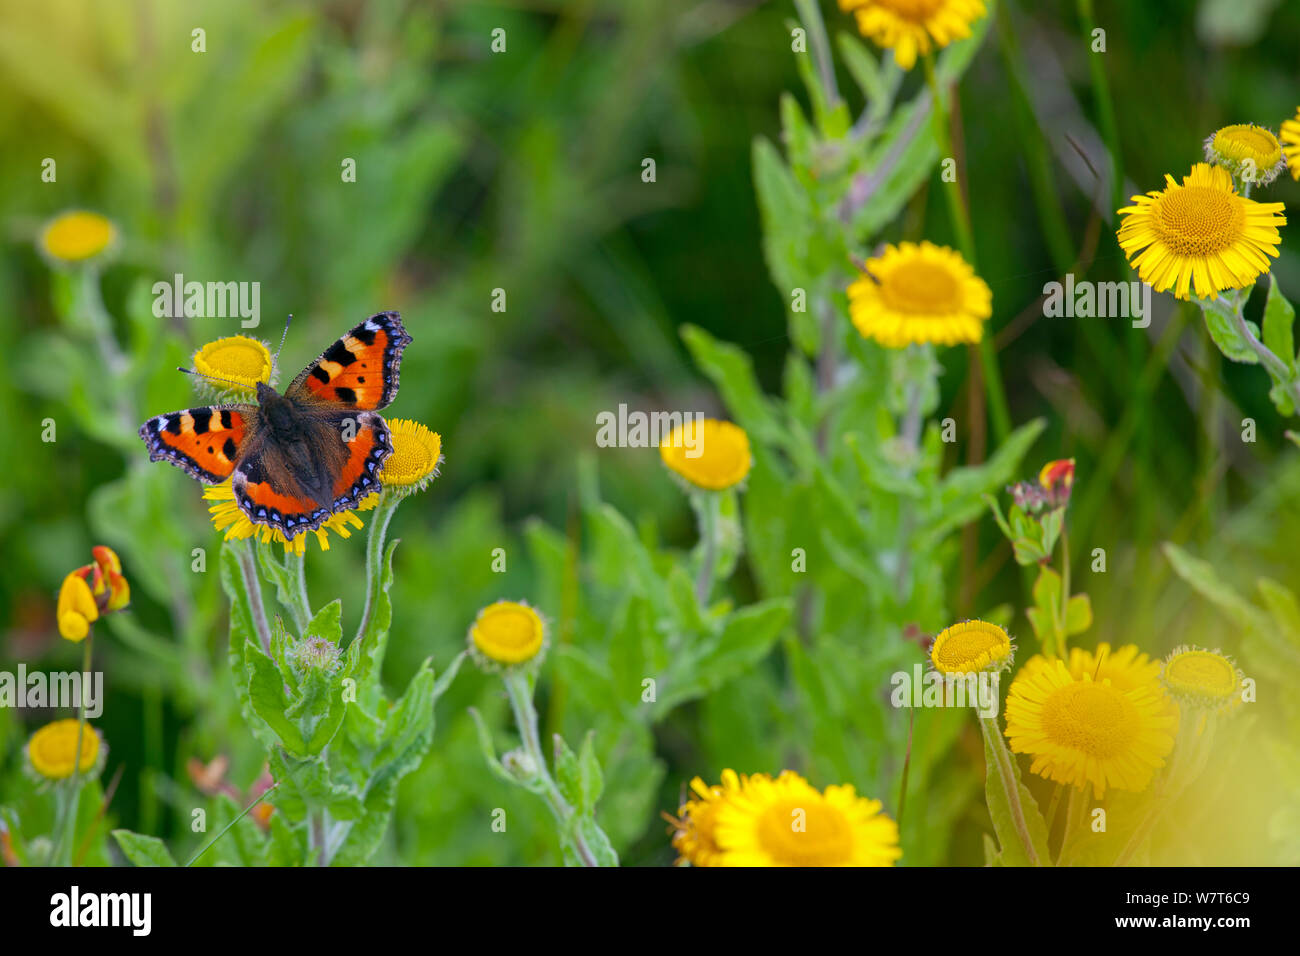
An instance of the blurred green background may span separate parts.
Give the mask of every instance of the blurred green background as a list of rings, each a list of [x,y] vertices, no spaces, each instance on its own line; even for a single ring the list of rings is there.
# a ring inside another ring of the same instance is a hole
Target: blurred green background
[[[0,454],[1,664],[75,668],[79,651],[56,637],[53,603],[61,577],[128,523],[156,526],[155,551],[122,550],[135,590],[133,637],[96,641],[110,694],[100,725],[124,774],[110,810],[120,826],[165,836],[182,832],[189,802],[184,761],[234,752],[240,787],[257,775],[218,671],[204,670],[226,641],[212,532],[193,482],[172,468],[141,468],[147,453],[132,435],[92,426],[106,399],[94,346],[63,329],[56,303],[74,294],[35,251],[40,224],[67,207],[98,209],[117,223],[124,244],[104,276],[105,303],[138,361],[127,409],[136,419],[193,403],[189,382],[171,370],[206,340],[240,331],[235,320],[155,320],[145,290],[179,271],[189,279],[261,282],[262,337],[276,342],[285,313],[297,316],[281,359],[281,385],[343,330],[373,311],[399,309],[413,337],[392,415],[420,420],[444,436],[443,477],[398,511],[394,629],[387,671],[399,686],[427,654],[444,666],[479,606],[499,597],[532,597],[540,586],[522,537],[533,518],[572,535],[580,459],[593,459],[605,501],[674,546],[694,542],[687,503],[649,450],[595,448],[595,414],[620,405],[726,413],[683,347],[677,329],[689,322],[748,351],[764,386],[778,391],[788,348],[787,295],[769,280],[749,162],[755,136],[779,141],[778,97],[789,90],[807,103],[790,48],[791,4],[662,0],[482,3],[0,0],[0,214],[6,249],[0,264]],[[1074,2],[1004,5],[961,86],[962,152],[982,273],[992,289],[1002,371],[1016,424],[1044,415],[1049,426],[1025,464],[1074,455],[1079,463],[1071,532],[1077,562],[1105,547],[1109,572],[1086,577],[1098,621],[1092,636],[1161,653],[1186,640],[1237,649],[1236,635],[1172,575],[1159,546],[1169,539],[1210,557],[1245,589],[1260,574],[1299,587],[1300,473],[1258,369],[1222,362],[1196,317],[1156,350],[1175,313],[1164,296],[1146,333],[1116,321],[1043,319],[1034,302],[1067,269],[1094,279],[1127,279],[1106,187],[1105,119]],[[1098,0],[1093,15],[1106,31],[1105,66],[1129,195],[1185,174],[1209,132],[1230,121],[1276,125],[1295,114],[1300,5],[1254,0],[1136,4]],[[470,702],[502,715],[498,687],[467,668],[441,706],[433,754],[406,785],[394,837],[404,863],[478,863],[545,859],[545,850],[467,832],[469,816],[513,800],[533,841],[547,841],[545,819],[484,772],[462,709]],[[693,774],[717,777],[690,739],[696,704],[655,734],[665,771],[652,805],[615,825],[629,864],[662,864],[673,858],[658,818]],[[1023,599],[1021,578],[990,522],[984,522],[953,589],[959,615]],[[363,589],[359,538],[308,559],[313,595],[341,594],[352,616]],[[952,240],[935,175],[882,237]],[[0,710],[1,802],[17,788],[19,749],[39,717]],[[965,413],[966,354],[946,351],[940,415]],[[1290,226],[1274,273],[1286,290],[1300,291],[1300,243]],[[963,816],[951,860],[977,863],[980,819]],[[1300,204],[1300,186],[1283,176],[1266,198]],[[851,29],[851,19],[822,4],[831,33]],[[209,573],[191,572],[191,548],[209,549]],[[492,548],[507,548],[508,573],[491,573]],[[1239,440],[1245,417],[1260,423],[1255,444]],[[57,159],[57,183],[40,181],[44,158]],[[39,441],[45,418],[57,420],[58,442]],[[753,590],[743,566],[734,587],[741,601]],[[357,182],[340,180],[343,159],[356,159]],[[206,53],[191,52],[193,28],[206,30]],[[495,28],[506,30],[506,52],[489,49]],[[656,182],[640,178],[645,157],[656,159]],[[506,312],[490,309],[496,288],[507,290]],[[1251,862],[1245,835],[1231,860]]]

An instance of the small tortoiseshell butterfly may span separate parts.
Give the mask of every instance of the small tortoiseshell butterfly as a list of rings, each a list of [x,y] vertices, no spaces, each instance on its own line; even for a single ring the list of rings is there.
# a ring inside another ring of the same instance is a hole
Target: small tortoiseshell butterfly
[[[376,410],[389,406],[398,389],[401,352],[411,341],[397,312],[382,312],[365,320],[329,347],[291,383],[282,396],[266,383],[257,383],[257,405],[237,403],[192,408],[152,417],[139,428],[152,461],[170,461],[204,484],[215,484],[231,477],[235,501],[252,523],[277,528],[288,538],[319,527],[333,514],[354,506],[381,487],[376,476],[393,449],[389,429]]]

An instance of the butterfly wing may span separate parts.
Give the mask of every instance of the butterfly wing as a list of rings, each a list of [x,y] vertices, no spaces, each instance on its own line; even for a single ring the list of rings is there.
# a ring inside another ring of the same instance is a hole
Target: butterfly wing
[[[285,393],[286,397],[303,404],[326,403],[348,409],[367,410],[381,409],[391,403],[398,389],[400,360],[403,350],[411,341],[397,312],[382,312],[374,315],[359,324],[329,347],[291,383]]]
[[[301,440],[285,446],[270,438],[235,469],[232,485],[238,505],[253,523],[277,528],[288,538],[320,527],[334,514],[355,506],[381,488],[377,476],[392,449],[390,431],[380,415],[371,411],[339,412],[316,407],[306,408]]]
[[[246,403],[191,408],[149,418],[138,432],[148,448],[151,461],[167,461],[179,467],[204,484],[216,484],[231,476],[247,448],[258,422],[258,407]]]

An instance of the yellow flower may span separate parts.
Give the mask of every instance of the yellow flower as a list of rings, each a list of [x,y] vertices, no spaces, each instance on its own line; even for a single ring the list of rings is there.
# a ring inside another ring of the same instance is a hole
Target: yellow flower
[[[1286,223],[1283,203],[1259,203],[1236,194],[1229,171],[1198,162],[1180,185],[1166,174],[1166,189],[1132,197],[1134,204],[1118,211],[1125,218],[1117,234],[1119,243],[1142,280],[1159,292],[1173,288],[1176,298],[1187,300],[1193,285],[1197,296],[1217,299],[1219,291],[1246,287],[1270,267],[1268,256],[1277,257],[1280,238],[1278,227]]]
[[[255,393],[259,383],[270,383],[274,372],[273,356],[265,343],[252,337],[236,335],[218,339],[204,345],[193,354],[193,367],[202,377],[201,381],[217,392],[228,391],[232,388]]]
[[[388,422],[393,448],[378,477],[383,487],[407,495],[423,489],[439,474],[439,466],[443,459],[441,452],[441,436],[421,424],[410,420],[395,419]]]
[[[866,261],[866,273],[847,288],[851,320],[860,334],[890,348],[902,348],[914,343],[956,344],[980,342],[984,322],[992,315],[991,290],[955,250],[925,242],[919,245],[908,242],[887,246],[881,256]]]
[[[1280,140],[1282,144],[1286,162],[1294,179],[1300,180],[1300,109],[1298,107],[1296,117],[1282,123],[1280,133]]]
[[[748,437],[744,430],[733,423],[711,419],[697,419],[691,418],[665,438],[660,446],[661,458],[666,466],[690,484],[703,490],[720,491],[735,486],[746,478],[753,464]]]
[[[851,785],[829,786],[821,793],[799,775],[787,770],[774,780],[766,775],[750,776],[742,789],[728,794],[717,806],[714,830],[721,855],[718,866],[892,866],[900,856],[898,824],[881,812],[882,803],[858,796]]]
[[[942,673],[973,673],[988,669],[1000,669],[1010,664],[1014,647],[1007,632],[997,625],[980,620],[971,620],[949,626],[935,638],[930,651],[931,660],[935,668]]]
[[[89,625],[99,618],[98,608],[89,585],[79,571],[73,571],[66,576],[60,589],[57,606],[57,620],[60,633],[64,638],[74,642],[80,642],[89,634]]]
[[[1133,791],[1143,790],[1172,748],[1179,718],[1157,685],[1146,684],[1125,688],[1108,677],[1098,680],[1085,671],[1076,679],[1062,660],[1035,656],[1020,670],[1010,688],[1006,705],[1006,734],[1014,752],[1032,754],[1031,772],[1080,789],[1090,782],[1097,797],[1103,797],[1107,787]]]
[[[49,780],[58,780],[70,777],[74,772],[74,756],[76,752],[79,720],[73,717],[52,722],[37,730],[28,741],[26,753],[31,768],[40,776]],[[94,768],[99,758],[102,747],[102,740],[98,732],[87,723],[82,730],[79,773],[85,774]]]
[[[1239,181],[1263,186],[1272,182],[1281,171],[1283,164],[1282,147],[1276,136],[1267,128],[1250,124],[1235,124],[1220,129],[1206,139],[1204,146],[1207,161],[1227,168]]]
[[[1130,644],[1113,651],[1108,643],[1104,642],[1098,645],[1095,652],[1073,647],[1069,652],[1068,668],[1074,681],[1083,680],[1085,675],[1090,675],[1094,681],[1110,680],[1113,686],[1122,691],[1157,684],[1161,667],[1159,660],[1154,661],[1135,645]]]
[[[530,606],[521,602],[499,601],[481,609],[469,633],[469,646],[479,664],[490,669],[500,665],[513,666],[537,659],[545,647],[545,625],[539,614]]]
[[[69,641],[80,642],[89,634],[90,625],[103,614],[122,610],[129,604],[130,596],[129,584],[123,575],[120,560],[113,550],[105,546],[91,548],[95,563],[80,567],[66,576],[60,589],[56,615],[60,634]]]
[[[214,528],[225,531],[224,540],[241,540],[256,536],[262,543],[279,542],[286,552],[298,555],[305,554],[307,534],[300,533],[289,539],[279,528],[253,523],[236,503],[231,484],[228,479],[221,483],[204,487],[203,498],[215,503],[208,508]],[[319,527],[312,530],[322,551],[330,550],[329,534],[331,530],[346,540],[354,530],[364,526],[356,512],[374,509],[378,495],[370,495],[354,509],[349,509],[333,514]]]
[[[718,808],[729,799],[742,791],[748,780],[730,769],[724,769],[721,776],[721,785],[709,787],[697,776],[691,782],[691,789],[695,795],[679,808],[679,818],[670,818],[673,826],[672,844],[679,854],[678,863],[704,867],[721,865],[722,851],[717,843],[715,829]]]
[[[927,55],[933,47],[942,48],[955,40],[971,36],[970,24],[986,13],[985,4],[980,0],[838,0],[841,10],[855,14],[860,32],[882,47],[891,48],[900,67],[910,71],[919,56]]]
[[[1226,711],[1240,704],[1243,675],[1231,658],[1217,650],[1212,651],[1184,645],[1175,649],[1164,662],[1160,675],[1163,684],[1176,699],[1189,706],[1209,712]]]
[[[84,262],[99,256],[112,246],[117,236],[116,229],[111,221],[98,213],[77,210],[65,212],[55,217],[44,227],[40,239],[40,248],[48,258],[57,262],[68,264]]]

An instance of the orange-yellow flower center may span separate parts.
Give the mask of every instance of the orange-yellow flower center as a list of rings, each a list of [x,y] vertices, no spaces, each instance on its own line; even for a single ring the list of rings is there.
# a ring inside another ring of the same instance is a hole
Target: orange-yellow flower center
[[[1057,689],[1043,704],[1042,721],[1047,735],[1056,745],[1074,749],[1098,758],[1126,753],[1141,723],[1137,708],[1123,693],[1106,682],[1083,681],[1069,684]]]
[[[31,739],[28,752],[32,765],[42,776],[52,779],[61,779],[73,775],[79,720],[71,718],[52,722],[37,731]],[[92,768],[98,755],[99,738],[91,727],[87,725],[81,730],[80,771],[84,773]]]
[[[944,6],[945,0],[876,0],[875,5],[888,10],[901,18],[918,23],[922,23],[936,14]]]
[[[472,640],[479,651],[491,660],[507,664],[515,664],[530,660],[540,651],[544,642],[544,625],[536,611],[526,605],[514,602],[502,601],[488,607],[481,612],[471,631]]]
[[[838,808],[818,797],[805,800],[787,799],[776,801],[764,810],[757,823],[757,835],[762,846],[773,859],[787,865],[816,867],[843,864],[851,859],[853,847],[853,833],[849,822]]]
[[[1189,257],[1207,256],[1224,250],[1239,239],[1245,223],[1245,206],[1234,193],[1206,186],[1192,185],[1172,188],[1155,200],[1152,221],[1162,240],[1177,255]]]
[[[961,287],[949,270],[932,262],[922,259],[912,259],[901,264],[890,272],[881,283],[880,295],[889,306],[897,311],[916,314],[946,313],[960,310],[962,306]]]
[[[1199,693],[1204,696],[1224,698],[1231,696],[1237,688],[1238,680],[1234,666],[1220,655],[1198,651],[1191,651],[1174,656],[1165,667],[1165,680],[1176,690]]]

